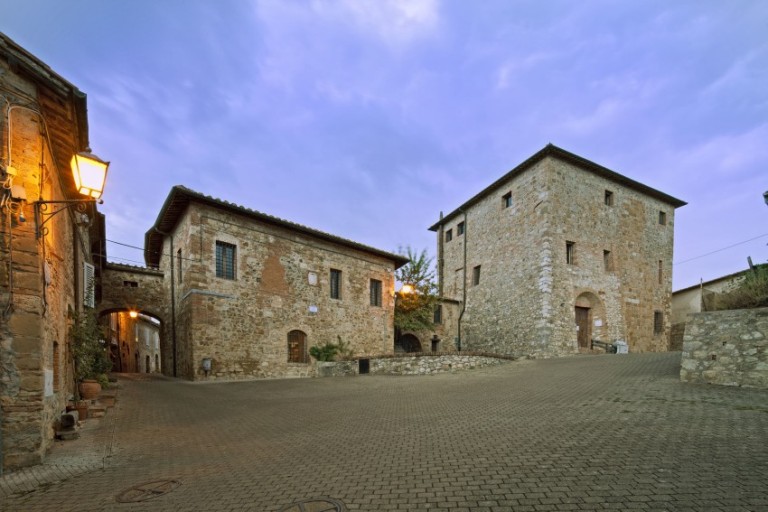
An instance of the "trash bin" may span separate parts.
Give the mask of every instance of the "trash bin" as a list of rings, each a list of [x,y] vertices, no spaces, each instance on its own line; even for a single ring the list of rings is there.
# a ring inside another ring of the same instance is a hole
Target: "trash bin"
[[[628,346],[626,342],[622,340],[620,340],[613,343],[616,348],[616,353],[619,354],[628,354]]]

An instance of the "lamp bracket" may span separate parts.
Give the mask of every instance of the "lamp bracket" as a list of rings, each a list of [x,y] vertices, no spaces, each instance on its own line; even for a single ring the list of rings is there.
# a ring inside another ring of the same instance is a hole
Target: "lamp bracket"
[[[73,208],[79,212],[85,213],[88,204],[102,204],[103,200],[97,200],[90,197],[85,199],[64,200],[44,201],[34,201],[34,205],[36,225],[36,237],[39,238],[46,235],[49,229],[44,227],[47,222],[56,215],[62,212]],[[65,206],[48,211],[50,205],[65,205]]]

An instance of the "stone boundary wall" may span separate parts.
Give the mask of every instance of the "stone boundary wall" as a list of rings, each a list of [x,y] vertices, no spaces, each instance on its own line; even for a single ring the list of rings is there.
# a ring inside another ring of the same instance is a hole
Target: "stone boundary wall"
[[[445,354],[441,355],[407,355],[391,357],[375,357],[369,358],[369,375],[428,375],[442,373],[448,373],[494,366],[510,362],[514,358],[485,355],[470,355]],[[359,360],[351,360],[349,361],[327,362],[317,362],[317,377],[343,376],[353,376],[359,374]]]
[[[725,385],[764,388],[768,388],[768,308],[698,313],[690,315],[685,330],[680,377],[683,382],[707,383]]]

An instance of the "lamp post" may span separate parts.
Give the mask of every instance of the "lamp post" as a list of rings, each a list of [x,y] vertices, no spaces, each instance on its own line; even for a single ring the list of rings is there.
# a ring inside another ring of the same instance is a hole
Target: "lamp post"
[[[38,239],[47,232],[44,226],[53,216],[73,207],[83,213],[89,203],[101,203],[101,198],[105,184],[109,163],[87,151],[73,155],[70,165],[77,191],[87,198],[68,200],[55,200],[49,201],[41,200],[34,202],[36,223],[36,235]],[[52,211],[48,211],[49,205],[66,205]]]
[[[768,191],[765,191],[763,194],[764,202],[765,200],[766,205],[768,205]]]

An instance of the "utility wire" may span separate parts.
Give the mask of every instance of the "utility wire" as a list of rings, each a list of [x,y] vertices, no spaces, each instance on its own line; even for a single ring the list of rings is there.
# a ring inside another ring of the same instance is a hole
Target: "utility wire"
[[[764,237],[768,236],[768,233],[764,233],[766,234],[759,235],[753,238],[736,243],[710,252],[681,261],[672,264],[674,265],[678,265],[682,264],[702,258],[741,245]]]

